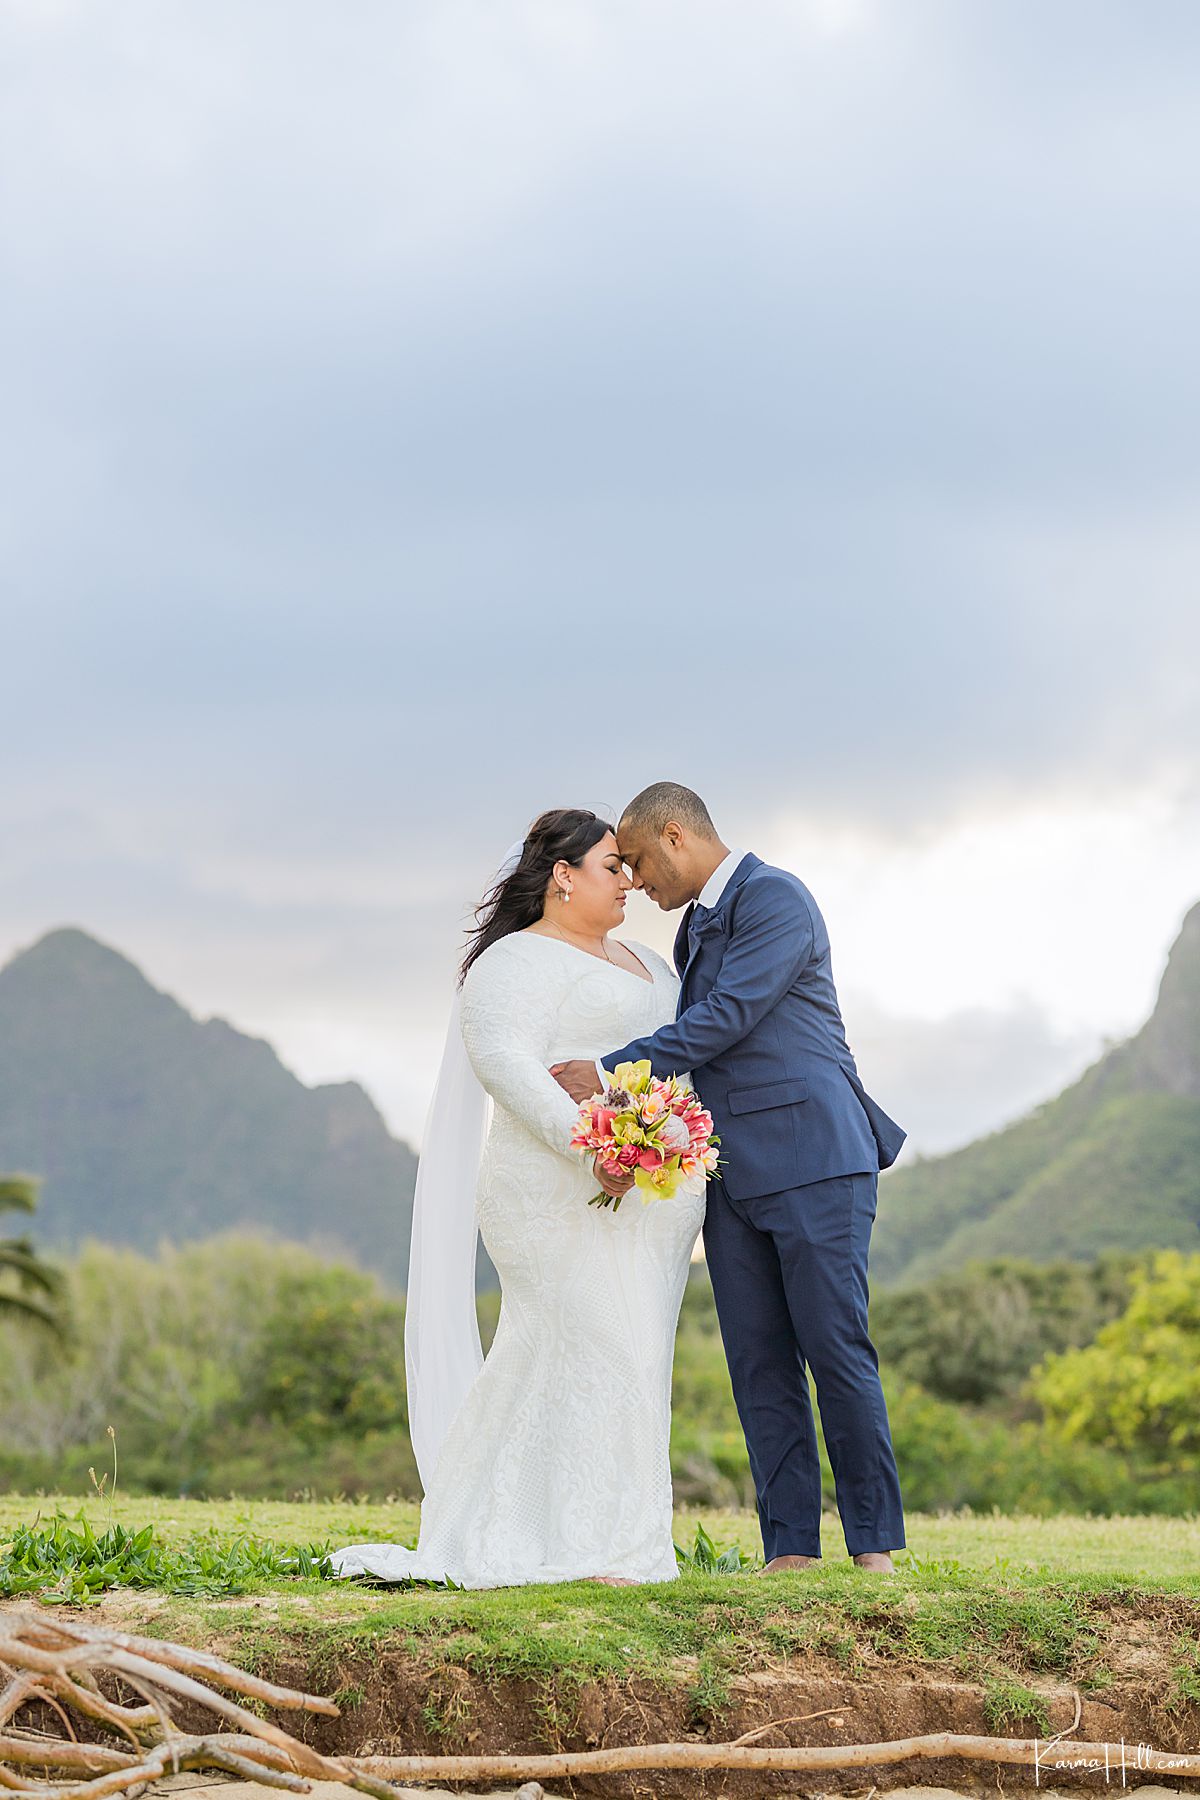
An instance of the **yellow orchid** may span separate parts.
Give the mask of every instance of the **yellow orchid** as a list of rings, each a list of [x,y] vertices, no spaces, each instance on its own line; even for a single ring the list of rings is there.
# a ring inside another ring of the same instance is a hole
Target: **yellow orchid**
[[[651,1080],[652,1066],[649,1059],[644,1059],[638,1062],[626,1062],[618,1065],[614,1073],[614,1085],[632,1095],[637,1095],[645,1092]]]
[[[673,1168],[669,1162],[650,1170],[639,1167],[634,1174],[635,1185],[641,1190],[644,1205],[655,1199],[669,1199],[675,1195],[681,1179],[681,1172],[677,1163]]]

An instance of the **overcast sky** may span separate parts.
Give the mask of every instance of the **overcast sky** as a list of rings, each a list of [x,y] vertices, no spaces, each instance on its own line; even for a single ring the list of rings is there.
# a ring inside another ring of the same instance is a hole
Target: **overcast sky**
[[[1169,944],[1200,888],[1200,254],[1195,223],[1200,7],[1182,0],[414,0],[319,6],[312,0],[0,0],[0,597],[5,703],[0,755],[0,961],[56,925],[75,923],[122,950],[194,1011],[269,1038],[304,1080],[361,1078],[398,1134],[419,1138],[466,912],[507,845],[545,805],[621,806],[648,779],[679,778],[706,795],[725,839],[796,870],[826,910],[849,1031],[866,1083],[926,1151],[962,1142],[1050,1094],[1148,1012]],[[625,934],[668,947],[675,923],[635,898]]]

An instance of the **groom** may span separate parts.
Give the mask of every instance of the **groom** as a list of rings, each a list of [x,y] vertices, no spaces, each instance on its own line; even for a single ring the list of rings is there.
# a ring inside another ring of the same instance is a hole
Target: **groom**
[[[848,1553],[863,1567],[891,1570],[890,1551],[905,1546],[901,1495],[875,1350],[868,1334],[868,1252],[879,1170],[893,1163],[906,1135],[865,1092],[845,1037],[833,981],[827,930],[812,895],[795,876],[721,842],[703,800],[685,786],[662,782],[647,788],[628,805],[617,828],[618,845],[635,885],[667,912],[691,901],[676,937],[673,957],[682,982],[676,1021],[601,1058],[604,1068],[648,1058],[659,1078],[688,1069],[721,1138],[722,1179],[710,1182],[703,1236],[737,1408],[747,1438],[768,1571],[812,1565],[820,1556],[821,1480],[805,1365],[812,1370]],[[574,1100],[583,1101],[605,1085],[592,1062],[571,1061],[551,1071]]]

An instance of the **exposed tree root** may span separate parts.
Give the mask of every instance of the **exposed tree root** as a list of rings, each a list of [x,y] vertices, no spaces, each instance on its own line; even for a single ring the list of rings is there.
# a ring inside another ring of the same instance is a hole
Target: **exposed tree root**
[[[650,1770],[824,1772],[918,1760],[954,1758],[970,1761],[1019,1765],[1058,1775],[1091,1767],[1119,1778],[1122,1767],[1122,1747],[1118,1745],[976,1736],[944,1732],[876,1743],[794,1748],[753,1748],[727,1744],[660,1744],[541,1755],[369,1757],[351,1759],[355,1767],[387,1778],[424,1781],[545,1780]],[[1125,1747],[1126,1770],[1200,1779],[1200,1753],[1159,1752],[1144,1744]]]
[[[344,1784],[384,1800],[406,1793],[396,1782],[539,1781],[643,1771],[828,1772],[944,1758],[1030,1768],[1047,1777],[1098,1772],[1200,1779],[1200,1753],[1159,1752],[1150,1746],[1080,1742],[1070,1737],[1081,1719],[1078,1693],[1073,1726],[1047,1741],[941,1732],[873,1743],[778,1748],[755,1745],[754,1738],[837,1709],[786,1718],[758,1728],[732,1743],[664,1743],[545,1754],[326,1757],[228,1696],[236,1693],[281,1711],[304,1710],[337,1718],[340,1709],[333,1700],[270,1684],[209,1653],[22,1608],[5,1615],[0,1628],[0,1675],[8,1679],[0,1695],[0,1794],[49,1800],[100,1800],[109,1795],[135,1796],[156,1779],[185,1769],[214,1768],[295,1792],[307,1792],[311,1778]],[[171,1700],[201,1703],[231,1728],[198,1735],[181,1731],[172,1718]],[[50,1707],[68,1733],[60,1738],[15,1724],[20,1708],[35,1702]],[[102,1727],[122,1743],[84,1743],[74,1734],[73,1713]],[[102,1693],[96,1675],[106,1669],[141,1698],[130,1705]]]

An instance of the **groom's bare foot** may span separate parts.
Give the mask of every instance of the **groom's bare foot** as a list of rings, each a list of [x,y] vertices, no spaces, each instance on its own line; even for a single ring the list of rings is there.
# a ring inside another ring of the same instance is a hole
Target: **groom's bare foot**
[[[794,1569],[801,1569],[819,1564],[820,1558],[814,1556],[797,1554],[776,1556],[767,1563],[761,1573],[772,1574]]]
[[[871,1570],[882,1572],[894,1572],[895,1567],[889,1552],[867,1552],[854,1555],[853,1561],[856,1565]]]

